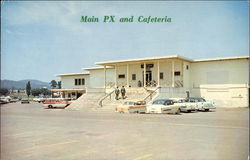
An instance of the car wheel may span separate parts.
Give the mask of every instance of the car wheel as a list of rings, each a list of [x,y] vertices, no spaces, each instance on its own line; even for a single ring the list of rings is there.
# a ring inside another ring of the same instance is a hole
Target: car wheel
[[[48,108],[52,108],[52,105],[49,105]]]
[[[205,109],[205,112],[208,112],[209,110],[210,109]]]

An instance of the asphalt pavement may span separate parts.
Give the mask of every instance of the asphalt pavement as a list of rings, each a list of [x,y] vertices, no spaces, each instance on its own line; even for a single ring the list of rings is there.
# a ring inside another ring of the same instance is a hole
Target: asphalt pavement
[[[104,160],[247,160],[249,153],[249,108],[220,108],[210,112],[205,112],[183,113],[179,115],[151,114],[122,114],[107,110],[101,111],[75,111],[60,109],[44,109],[41,104],[33,102],[30,104],[22,104],[18,103],[1,105],[1,160]]]

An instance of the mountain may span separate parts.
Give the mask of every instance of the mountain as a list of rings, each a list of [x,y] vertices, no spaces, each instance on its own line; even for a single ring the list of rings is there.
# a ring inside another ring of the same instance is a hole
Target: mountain
[[[30,81],[31,85],[31,88],[40,88],[45,87],[50,88],[50,86],[48,82],[44,82],[37,80],[27,79],[25,80],[14,81],[12,80],[1,80],[1,88],[14,89],[25,89],[26,87],[27,82]]]

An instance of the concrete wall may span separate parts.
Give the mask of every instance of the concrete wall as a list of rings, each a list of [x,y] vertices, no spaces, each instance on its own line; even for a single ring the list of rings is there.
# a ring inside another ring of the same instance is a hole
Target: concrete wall
[[[87,88],[89,85],[89,75],[77,75],[75,76],[63,76],[61,77],[62,89],[74,89],[83,88]],[[85,85],[75,85],[75,79],[81,79],[84,78],[85,80]]]
[[[104,86],[104,69],[97,69],[93,70],[90,70],[90,74],[89,81],[90,81],[89,86],[91,88],[103,88]],[[107,68],[106,71],[106,81],[107,83],[111,82],[113,83],[115,82],[114,69]]]
[[[249,64],[248,60],[242,59],[240,60],[214,61],[207,62],[191,63],[190,78],[190,83],[189,85],[192,90],[191,92],[191,96],[199,97],[203,97],[206,99],[214,101],[218,107],[248,107],[249,95],[248,89],[249,79]]]

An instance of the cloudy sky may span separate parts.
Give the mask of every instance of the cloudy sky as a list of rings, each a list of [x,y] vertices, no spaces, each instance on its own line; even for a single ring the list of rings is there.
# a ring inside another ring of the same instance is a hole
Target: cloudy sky
[[[33,1],[27,2],[2,2],[1,33],[1,74],[2,79],[20,80],[23,79],[36,79],[49,82],[53,79],[59,80],[55,77],[55,74],[66,73],[73,73],[82,72],[81,68],[91,67],[95,66],[95,62],[110,60],[117,60],[158,56],[179,55],[194,59],[235,56],[244,56],[249,54],[249,5],[247,1],[231,2],[222,1],[210,2],[206,1],[194,2],[144,2],[137,1],[133,2],[91,2],[87,1],[83,2],[78,1],[74,2],[61,1],[51,2],[45,1],[37,2]],[[108,15],[113,15],[117,18],[134,16],[135,18],[140,16],[149,17],[171,17],[171,23],[138,23],[136,20],[132,23],[120,23],[117,21],[114,23],[80,23],[81,16],[93,16],[101,18]]]

